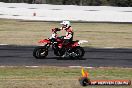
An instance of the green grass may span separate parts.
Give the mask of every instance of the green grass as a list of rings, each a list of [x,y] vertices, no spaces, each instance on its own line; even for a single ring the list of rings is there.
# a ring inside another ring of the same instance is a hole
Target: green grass
[[[39,67],[35,68],[27,67],[0,67],[0,88],[81,88],[83,87],[79,84],[78,80],[81,75],[81,69],[79,68],[75,68],[57,67]],[[132,80],[132,69],[130,68],[94,68],[90,69],[84,69],[88,71],[90,75],[89,76],[91,80],[102,79],[125,79]],[[85,88],[131,88],[132,86],[88,86]]]
[[[81,70],[77,68],[76,69],[63,67],[40,67],[34,68],[28,67],[0,67],[0,88],[84,88],[79,84],[78,79],[81,75]],[[89,41],[89,43],[88,44],[84,44],[84,46],[95,47],[105,47],[126,48],[132,48],[132,25],[130,24],[100,23],[72,23],[72,27],[73,27],[75,33],[74,38],[74,40],[80,40],[84,39]],[[59,22],[24,22],[20,20],[12,20],[0,19],[0,44],[5,44],[26,45],[37,45],[37,41],[44,38],[48,38],[51,34],[51,29],[55,27],[60,27]],[[132,80],[132,69],[130,68],[95,68],[91,69],[86,69],[90,74],[90,79],[94,80],[97,79],[127,79]],[[132,88],[132,86],[89,86],[85,88]],[[63,31],[58,34],[63,35],[66,33]]]
[[[90,42],[86,44],[84,44],[84,46],[97,47],[107,47],[124,48],[132,48],[132,26],[131,24],[127,24],[109,23],[72,23],[72,27],[73,27],[75,33],[74,38],[74,40],[87,40]],[[59,22],[24,22],[20,20],[10,20],[0,19],[0,43],[8,44],[23,45],[37,45],[38,40],[48,38],[51,34],[51,29],[56,27],[60,27],[61,25],[60,26]],[[65,32],[63,31],[58,33],[61,35],[65,35]]]

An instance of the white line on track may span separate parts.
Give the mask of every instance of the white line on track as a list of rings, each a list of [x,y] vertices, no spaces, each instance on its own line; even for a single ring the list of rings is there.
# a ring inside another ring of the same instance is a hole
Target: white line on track
[[[7,44],[0,44],[0,46],[9,45]]]
[[[67,66],[70,68],[83,68],[81,67],[86,68],[93,68],[95,67],[91,67],[79,66]]]
[[[36,68],[41,66],[26,66],[24,67],[30,67],[28,68],[32,67],[30,68]]]

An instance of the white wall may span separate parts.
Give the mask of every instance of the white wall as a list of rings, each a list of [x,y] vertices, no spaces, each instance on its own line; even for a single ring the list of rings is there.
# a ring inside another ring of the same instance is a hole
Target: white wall
[[[93,21],[104,22],[132,22],[132,7],[118,7],[100,6],[83,6],[65,5],[57,5],[39,4],[34,4],[16,3],[4,3],[0,2],[0,18],[16,19],[31,20],[51,21],[60,21],[64,20],[81,21],[90,21],[95,22]],[[36,13],[36,16],[33,16],[34,13]]]

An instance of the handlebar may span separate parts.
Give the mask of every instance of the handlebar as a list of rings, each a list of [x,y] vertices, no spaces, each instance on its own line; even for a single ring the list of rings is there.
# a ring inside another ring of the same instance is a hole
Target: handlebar
[[[52,32],[57,33],[55,32],[62,30],[58,28],[54,28],[53,30],[52,28]]]

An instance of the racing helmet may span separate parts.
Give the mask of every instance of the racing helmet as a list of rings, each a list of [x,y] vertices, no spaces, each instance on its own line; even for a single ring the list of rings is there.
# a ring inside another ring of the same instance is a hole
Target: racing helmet
[[[60,24],[64,26],[66,28],[70,26],[70,21],[65,21],[67,20],[63,21],[60,23]]]

